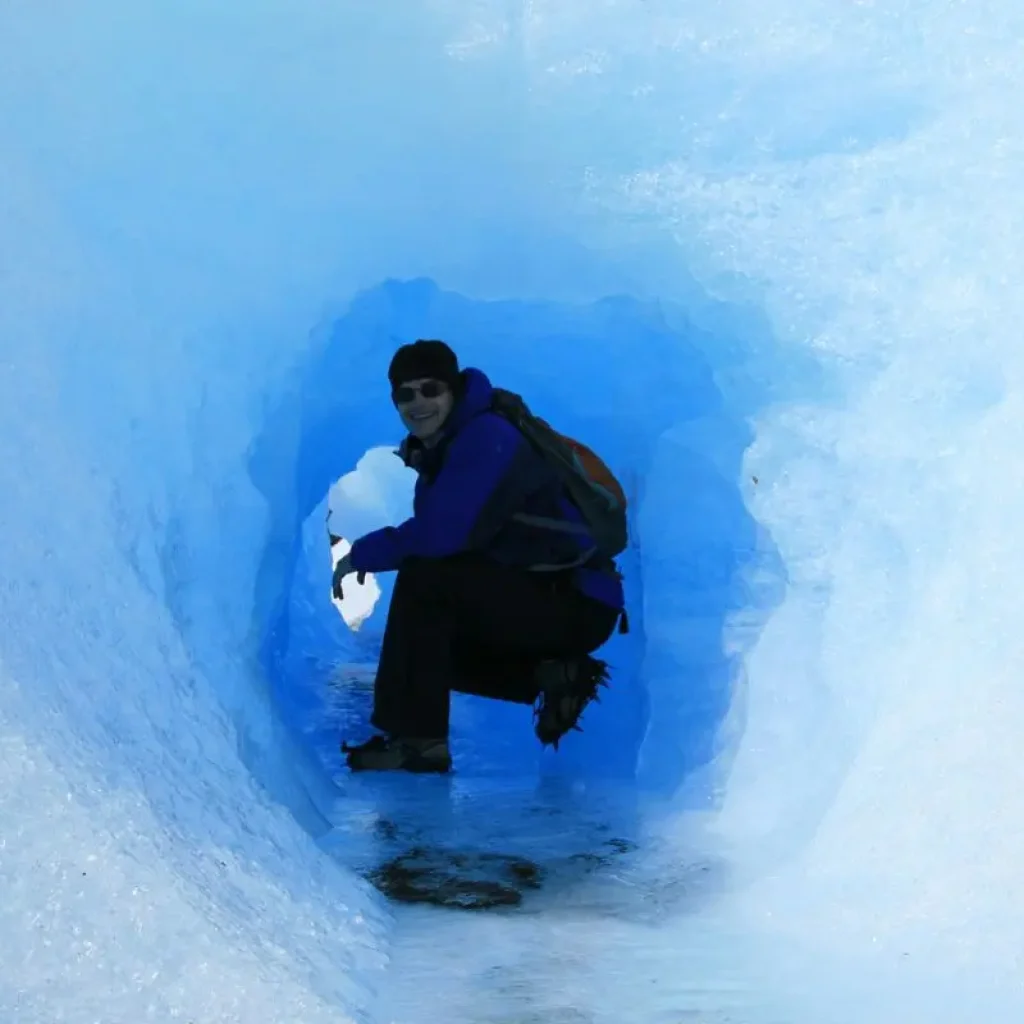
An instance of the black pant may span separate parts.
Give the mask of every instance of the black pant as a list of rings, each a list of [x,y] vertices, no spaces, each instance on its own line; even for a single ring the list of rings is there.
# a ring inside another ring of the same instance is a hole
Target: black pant
[[[410,559],[400,568],[393,593],[376,677],[372,725],[384,732],[407,737],[436,738],[448,736],[451,690],[531,705],[539,693],[532,674],[540,660],[588,654],[603,645],[614,631],[619,612],[578,592],[564,575],[542,574],[506,567],[473,555],[442,559]]]

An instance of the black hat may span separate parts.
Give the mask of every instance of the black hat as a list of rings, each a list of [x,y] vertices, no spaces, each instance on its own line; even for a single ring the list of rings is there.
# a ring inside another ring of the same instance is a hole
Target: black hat
[[[436,379],[445,383],[454,391],[459,389],[460,371],[457,358],[452,349],[444,341],[419,339],[413,343],[404,345],[397,350],[389,366],[388,375],[390,383],[393,389],[408,381],[424,378]]]

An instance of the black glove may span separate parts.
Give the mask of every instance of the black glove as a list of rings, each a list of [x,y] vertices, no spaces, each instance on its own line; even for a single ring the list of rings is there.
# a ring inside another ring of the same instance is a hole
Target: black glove
[[[345,555],[337,564],[334,570],[332,582],[332,592],[336,600],[341,601],[344,597],[342,585],[342,581],[346,576],[355,572],[358,584],[363,585],[366,574],[364,571],[357,571],[352,568],[349,555]]]

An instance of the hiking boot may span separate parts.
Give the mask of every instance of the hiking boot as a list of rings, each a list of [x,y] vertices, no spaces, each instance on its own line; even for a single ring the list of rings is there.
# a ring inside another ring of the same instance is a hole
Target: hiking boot
[[[541,688],[535,709],[535,734],[543,745],[551,744],[557,750],[560,739],[571,730],[582,731],[578,724],[581,714],[592,700],[599,700],[597,686],[607,685],[607,663],[587,655],[579,657],[542,662],[535,672],[535,678]]]
[[[416,773],[446,773],[450,771],[452,763],[448,744],[446,739],[407,739],[377,735],[361,745],[352,747],[342,743],[341,749],[346,755],[347,764],[352,771],[404,771]]]

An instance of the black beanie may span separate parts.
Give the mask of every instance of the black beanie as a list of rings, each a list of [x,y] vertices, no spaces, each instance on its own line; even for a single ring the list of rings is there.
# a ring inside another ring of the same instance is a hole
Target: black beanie
[[[389,366],[388,375],[392,389],[412,380],[427,378],[435,379],[445,383],[454,391],[459,391],[460,371],[456,355],[446,343],[440,340],[428,340],[420,339],[413,343],[404,345],[397,350]]]

